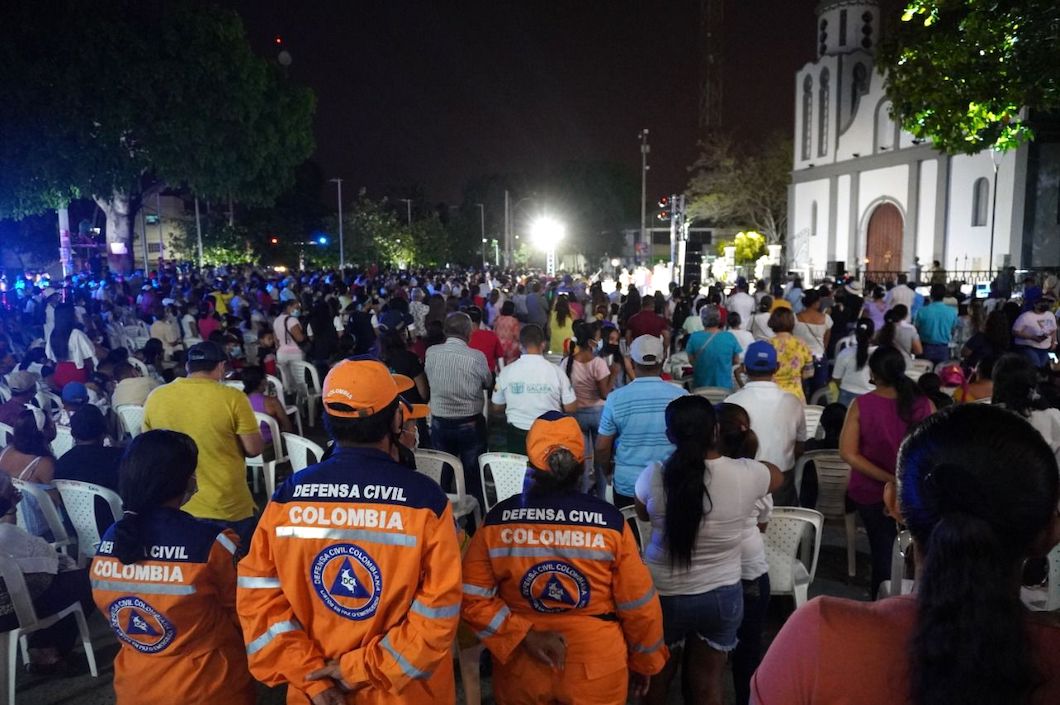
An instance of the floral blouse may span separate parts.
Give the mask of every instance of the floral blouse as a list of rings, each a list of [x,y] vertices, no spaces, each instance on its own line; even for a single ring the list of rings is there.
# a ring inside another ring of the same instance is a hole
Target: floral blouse
[[[813,356],[805,343],[791,335],[778,335],[768,340],[777,351],[778,368],[774,380],[778,386],[785,391],[795,395],[801,402],[806,403],[802,385],[802,372],[804,368],[813,364]]]

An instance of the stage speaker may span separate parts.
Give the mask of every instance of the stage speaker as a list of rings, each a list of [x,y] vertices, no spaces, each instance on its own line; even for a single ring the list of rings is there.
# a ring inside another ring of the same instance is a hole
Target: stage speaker
[[[837,279],[841,278],[845,272],[845,261],[829,261],[827,264],[827,274]]]
[[[782,266],[777,265],[772,265],[770,268],[770,284],[779,284],[783,282],[784,278]]]

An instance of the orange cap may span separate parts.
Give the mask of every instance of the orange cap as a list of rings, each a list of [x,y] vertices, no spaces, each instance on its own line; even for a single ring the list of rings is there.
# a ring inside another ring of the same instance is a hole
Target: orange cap
[[[347,418],[364,418],[380,412],[393,402],[401,393],[414,387],[413,380],[403,375],[392,374],[382,363],[372,360],[348,360],[339,363],[330,370],[323,383],[322,401],[326,411],[333,416]],[[338,404],[349,408],[337,408]]]
[[[404,406],[405,410],[404,417],[405,420],[416,420],[426,418],[430,412],[428,404],[411,404],[406,402]]]
[[[538,470],[549,470],[548,457],[553,450],[562,448],[571,452],[580,463],[585,460],[585,446],[584,435],[576,419],[556,411],[550,411],[542,415],[535,420],[526,437],[527,454],[531,465]]]

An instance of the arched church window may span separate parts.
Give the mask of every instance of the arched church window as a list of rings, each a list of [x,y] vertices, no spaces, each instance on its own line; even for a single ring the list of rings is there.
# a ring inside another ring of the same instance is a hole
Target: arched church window
[[[818,203],[813,200],[811,207],[811,218],[810,233],[811,237],[815,237],[817,235],[818,221]]]
[[[829,83],[830,77],[828,68],[823,68],[820,77],[819,98],[818,127],[818,156],[824,156],[828,153],[829,133],[829,104],[830,98]]]
[[[868,71],[864,64],[858,62],[854,67],[852,76],[851,105],[851,114],[856,112],[859,100],[861,95],[866,92],[868,81]]]
[[[811,76],[807,75],[804,80],[803,87],[802,114],[802,132],[801,139],[802,143],[801,150],[802,160],[808,160],[811,156],[812,130],[812,102],[813,80]]]
[[[980,178],[975,181],[973,189],[972,226],[987,226],[988,220],[990,193],[990,187],[987,178]]]
[[[875,125],[876,131],[876,145],[878,151],[894,149],[895,127],[890,115],[891,103],[888,101],[883,101],[879,106],[877,110]]]

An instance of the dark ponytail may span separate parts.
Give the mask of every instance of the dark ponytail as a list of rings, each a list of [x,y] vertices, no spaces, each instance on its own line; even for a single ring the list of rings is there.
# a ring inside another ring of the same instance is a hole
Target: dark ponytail
[[[722,403],[716,406],[718,429],[718,452],[725,457],[755,459],[759,448],[759,441],[757,436],[751,428],[749,416],[744,408],[736,404],[728,403]]]
[[[901,446],[898,462],[899,499],[903,516],[918,548],[917,625],[910,647],[910,700],[916,705],[965,705],[972,703],[1027,705],[1041,682],[1024,624],[1025,615],[1016,578],[1022,563],[1055,517],[1060,487],[1056,458],[1039,433],[1016,415],[995,407],[968,403],[939,412],[918,426]]]
[[[885,324],[880,330],[877,340],[878,345],[883,346],[895,346],[895,342],[898,324],[908,315],[908,308],[903,304],[898,304],[884,314],[884,318]]]
[[[526,496],[540,496],[571,491],[576,488],[584,473],[584,467],[569,449],[563,448],[557,448],[550,453],[547,458],[549,467],[546,472],[530,467],[529,478],[530,480],[526,487]]]
[[[905,355],[895,347],[881,346],[869,357],[869,365],[875,384],[887,386],[893,388],[897,395],[897,401],[898,413],[901,420],[908,424],[912,423],[913,406],[916,400],[921,394],[915,383],[905,375]]]
[[[859,371],[863,369],[869,357],[869,347],[875,330],[873,321],[869,318],[861,318],[857,320],[855,327],[856,349],[856,367]]]
[[[142,522],[146,514],[173,499],[184,495],[197,464],[197,445],[188,435],[168,430],[153,430],[144,432],[132,440],[121,461],[119,471],[119,491],[126,514],[115,524],[113,554],[124,564],[133,564],[145,558],[145,549],[142,533]]]
[[[714,408],[706,398],[692,395],[679,397],[670,402],[665,413],[668,437],[677,447],[664,464],[662,473],[666,499],[665,534],[672,566],[690,567],[701,522],[712,506],[705,478],[707,471],[705,455],[713,447],[716,430],[716,418]]]
[[[577,351],[583,349],[590,349],[591,345],[591,340],[595,334],[597,324],[590,324],[580,320],[576,320],[572,325],[572,331],[575,342],[575,347],[570,350],[567,359],[566,368],[565,372],[569,379],[571,377],[574,360],[574,356]]]

